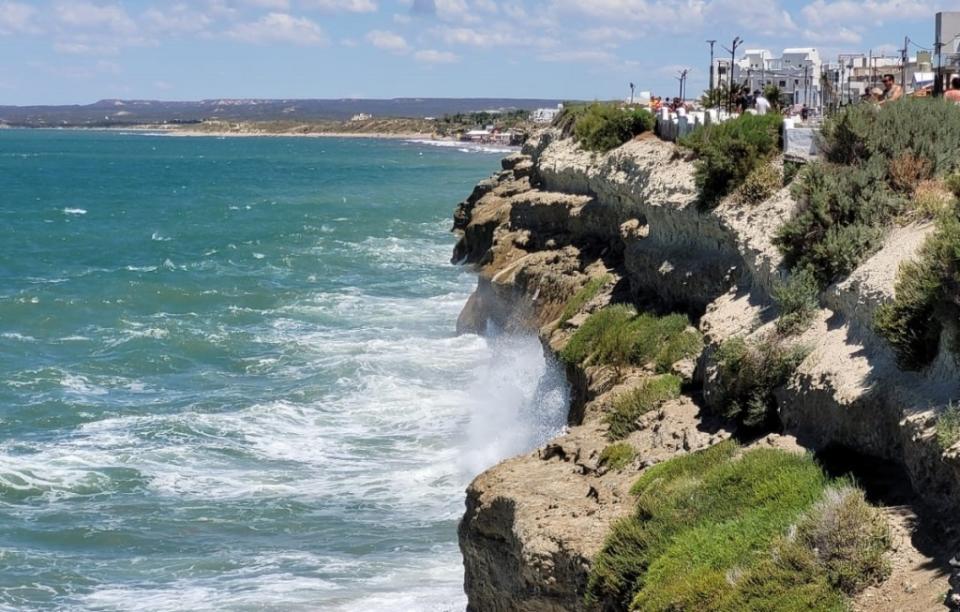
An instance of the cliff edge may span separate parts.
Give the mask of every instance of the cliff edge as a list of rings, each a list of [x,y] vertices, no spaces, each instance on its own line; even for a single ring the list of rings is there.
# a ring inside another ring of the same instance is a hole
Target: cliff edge
[[[522,152],[504,159],[500,173],[480,183],[455,212],[454,229],[460,236],[453,259],[478,269],[478,285],[457,322],[461,332],[482,332],[492,320],[499,328],[537,329],[549,358],[555,358],[591,313],[613,302],[629,302],[651,312],[685,312],[704,337],[705,348],[697,360],[679,360],[669,371],[683,381],[683,393],[641,417],[624,440],[636,451],[626,464],[613,468],[604,453],[610,445],[608,413],[613,399],[651,375],[645,368],[566,365],[572,389],[568,432],[533,453],[506,461],[480,475],[470,486],[459,531],[470,610],[587,610],[585,591],[590,568],[613,522],[631,512],[630,486],[649,465],[714,445],[739,433],[736,426],[714,414],[720,398],[716,358],[718,347],[731,337],[762,338],[772,330],[777,313],[772,291],[785,272],[783,258],[771,241],[777,229],[795,212],[797,204],[785,187],[760,203],[744,206],[730,196],[709,212],[698,210],[693,162],[676,146],[645,134],[606,154],[589,153],[554,128],[529,139]],[[823,292],[809,328],[796,340],[807,349],[802,362],[776,393],[782,432],[751,440],[748,445],[819,453],[848,462],[889,466],[901,497],[890,496],[891,519],[902,537],[889,588],[877,587],[857,598],[856,609],[931,609],[947,589],[942,547],[921,542],[912,503],[942,517],[960,509],[960,448],[942,449],[936,444],[934,410],[960,394],[956,359],[946,349],[922,373],[900,370],[894,352],[873,330],[873,313],[892,297],[898,265],[914,257],[932,227],[918,222],[896,228],[878,252]]]

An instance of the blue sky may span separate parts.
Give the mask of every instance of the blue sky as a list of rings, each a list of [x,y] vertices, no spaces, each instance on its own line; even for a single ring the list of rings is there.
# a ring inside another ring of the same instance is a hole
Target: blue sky
[[[895,53],[906,34],[923,46],[932,45],[935,11],[959,8],[957,0],[677,0],[164,0],[0,0],[0,104],[50,104],[87,103],[103,98],[196,99],[226,97],[292,98],[391,97],[524,97],[602,99],[626,96],[629,81],[656,93],[675,95],[677,69],[691,67],[688,91],[700,91],[707,81],[709,37],[727,44],[737,34],[751,47],[815,46],[829,59],[841,52]]]

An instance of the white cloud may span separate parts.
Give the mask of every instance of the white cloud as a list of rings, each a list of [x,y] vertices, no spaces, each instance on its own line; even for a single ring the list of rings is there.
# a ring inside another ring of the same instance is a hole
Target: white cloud
[[[257,21],[238,24],[227,32],[230,37],[246,42],[262,44],[271,42],[296,44],[305,46],[326,44],[327,39],[322,29],[313,21],[305,17],[295,17],[285,13],[269,13]]]
[[[381,49],[397,53],[404,53],[409,50],[409,46],[405,39],[400,35],[393,32],[381,30],[374,30],[367,33],[365,39],[375,47]]]
[[[813,25],[852,25],[863,24],[878,25],[891,18],[898,20],[924,18],[932,18],[935,8],[919,0],[867,0],[863,1],[841,0],[830,2],[823,0],[816,0],[802,9],[802,13],[806,20]]]
[[[74,28],[91,29],[105,29],[114,33],[130,35],[137,31],[137,26],[127,13],[124,8],[118,5],[101,5],[80,1],[61,2],[56,5],[55,10],[56,19],[63,24]]]
[[[185,4],[180,3],[162,10],[155,8],[150,9],[143,15],[146,26],[153,30],[177,34],[182,33],[191,33],[203,31],[211,24],[212,20],[207,14],[192,10]]]
[[[441,51],[430,49],[417,51],[414,55],[414,57],[418,62],[433,64],[447,64],[459,61],[459,57],[454,53],[446,51]]]
[[[561,51],[542,54],[538,58],[540,61],[549,62],[591,63],[606,64],[616,61],[616,57],[609,52],[596,50],[572,50],[568,51]]]
[[[369,13],[378,11],[378,3],[374,0],[302,0],[303,7],[309,9],[316,9],[335,12]]]
[[[16,2],[0,2],[0,35],[35,31],[33,20],[36,12],[34,8],[28,5]]]
[[[244,3],[248,5],[266,9],[281,11],[289,10],[290,6],[289,0],[244,0]]]
[[[816,30],[809,29],[804,31],[803,35],[805,39],[815,43],[826,43],[838,45],[859,45],[862,41],[863,37],[861,33],[842,26],[837,28],[818,29]]]
[[[517,38],[502,30],[489,29],[477,30],[470,28],[461,27],[459,28],[446,28],[439,30],[440,36],[447,44],[456,45],[462,45],[483,47],[512,45],[518,42]]]
[[[496,28],[482,29],[476,29],[467,27],[439,28],[432,31],[444,42],[449,45],[480,47],[538,47],[545,48],[555,46],[557,40],[529,32],[521,32],[508,25],[500,24]]]

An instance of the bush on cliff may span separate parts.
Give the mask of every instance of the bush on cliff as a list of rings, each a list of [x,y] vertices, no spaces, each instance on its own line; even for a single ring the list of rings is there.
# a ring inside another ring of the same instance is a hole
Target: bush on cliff
[[[606,307],[592,314],[573,335],[559,355],[566,363],[582,363],[598,365],[610,365],[618,369],[627,366],[652,366],[657,372],[666,372],[678,360],[697,355],[702,349],[702,340],[699,332],[692,328],[686,316],[675,314],[659,317],[648,313],[638,314],[632,306],[620,304]]]
[[[936,357],[945,320],[957,321],[958,313],[957,287],[960,280],[960,220],[956,211],[939,217],[935,231],[923,245],[916,261],[908,261],[902,264],[898,273],[893,300],[880,306],[875,314],[875,328],[892,346],[896,352],[900,366],[906,369],[922,369]]]
[[[608,437],[614,440],[624,438],[637,428],[637,419],[643,415],[657,408],[666,401],[679,397],[683,380],[672,374],[665,374],[661,376],[644,379],[638,386],[616,397],[613,402],[612,411],[606,415],[605,421],[608,425]]]
[[[782,121],[779,115],[755,115],[745,114],[736,119],[699,128],[681,140],[681,144],[691,149],[697,156],[695,167],[695,179],[699,192],[700,204],[703,209],[710,209],[717,205],[722,198],[737,189],[753,171],[770,161],[780,150],[780,129]]]
[[[757,204],[769,198],[780,189],[783,183],[782,173],[772,163],[764,163],[757,167],[748,175],[738,191],[740,202],[746,204]]]
[[[575,315],[590,301],[600,292],[600,290],[613,280],[613,276],[609,274],[604,275],[592,278],[568,300],[561,314],[559,321],[561,325],[566,322]]]
[[[633,515],[615,524],[590,572],[587,596],[588,604],[606,609],[754,611],[791,610],[844,610],[844,595],[884,576],[883,554],[890,537],[876,511],[864,504],[862,494],[846,486],[836,489],[811,457],[769,449],[745,451],[728,441],[702,451],[670,460],[649,468],[631,489],[638,501]]]
[[[777,402],[773,391],[785,384],[808,353],[804,348],[788,345],[781,337],[771,334],[756,342],[748,342],[741,337],[730,338],[721,345],[717,357],[721,410],[722,415],[751,430],[762,430],[772,427],[778,422]]]
[[[776,324],[777,331],[785,335],[797,334],[805,331],[812,321],[814,314],[819,307],[819,286],[815,276],[811,270],[805,268],[794,273],[784,282],[777,282],[773,289],[773,297],[779,308],[779,315]]]
[[[830,164],[813,164],[804,173],[802,179],[795,183],[793,192],[799,203],[797,213],[777,231],[774,242],[784,254],[787,265],[796,269],[809,268],[823,286],[851,272],[860,262],[879,248],[884,226],[889,225],[898,214],[904,210],[906,200],[890,188],[886,181],[886,166],[878,159],[856,167],[849,167]]]
[[[917,209],[923,214],[930,214],[929,208],[938,208],[942,202],[930,202],[930,193],[918,191],[927,180],[947,176],[960,166],[960,107],[941,100],[910,99],[878,108],[867,105],[856,105],[843,110],[825,122],[821,142],[824,161],[811,164],[796,184],[794,192],[799,204],[798,213],[778,231],[775,241],[790,266],[811,267],[822,286],[831,283],[846,275],[879,248],[888,228],[903,213]]]
[[[645,109],[621,108],[619,104],[594,103],[589,106],[576,117],[573,129],[573,134],[583,148],[591,151],[606,152],[618,147],[632,139],[636,135],[652,130],[654,123],[654,115]]]
[[[957,443],[960,439],[960,406],[951,402],[937,417],[936,431],[938,444],[941,450],[945,450]]]

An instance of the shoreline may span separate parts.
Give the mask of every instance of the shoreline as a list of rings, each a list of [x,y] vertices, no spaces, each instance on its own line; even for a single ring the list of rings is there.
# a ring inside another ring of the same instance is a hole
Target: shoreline
[[[117,132],[137,132],[178,137],[281,137],[314,138],[349,138],[395,140],[427,140],[439,142],[460,142],[453,137],[438,137],[432,134],[416,132],[305,132],[301,133],[287,132],[252,132],[230,131],[212,131],[180,129],[159,126],[141,125],[111,127],[87,127],[81,126],[59,127],[12,127],[7,129],[38,130],[63,130]]]

